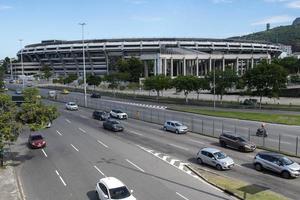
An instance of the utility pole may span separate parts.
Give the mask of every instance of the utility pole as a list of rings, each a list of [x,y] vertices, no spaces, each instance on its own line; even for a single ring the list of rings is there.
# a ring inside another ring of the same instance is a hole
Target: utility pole
[[[79,23],[80,26],[81,24],[82,30],[82,45],[83,61],[83,71],[84,87],[84,104],[86,108],[87,106],[87,100],[86,85],[86,75],[85,60],[85,55],[84,40],[84,25],[85,27],[86,23]]]
[[[23,58],[23,47],[22,43],[23,39],[19,39],[20,43],[21,53],[20,58],[21,56],[21,61],[22,75],[22,84],[23,90],[25,85],[24,73]]]

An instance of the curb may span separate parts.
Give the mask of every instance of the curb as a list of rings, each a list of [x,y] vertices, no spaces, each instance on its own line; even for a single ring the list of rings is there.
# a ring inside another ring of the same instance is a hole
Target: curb
[[[197,171],[192,167],[189,165],[185,165],[185,167],[186,167],[194,173],[200,178],[209,184],[221,190],[225,193],[230,195],[240,200],[245,200],[233,192],[230,191],[211,182],[203,176]]]
[[[17,185],[17,187],[19,195],[19,199],[21,200],[25,200],[25,196],[23,190],[22,185],[17,172],[14,166],[13,169],[13,170],[15,178]]]

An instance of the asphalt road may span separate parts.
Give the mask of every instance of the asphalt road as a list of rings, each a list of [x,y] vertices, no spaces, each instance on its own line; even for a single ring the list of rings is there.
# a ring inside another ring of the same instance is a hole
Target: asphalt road
[[[41,199],[45,200],[49,199],[96,199],[94,188],[97,181],[101,178],[107,176],[113,176],[118,178],[124,182],[129,188],[134,190],[134,195],[137,199],[148,200],[155,200],[168,199],[173,200],[224,199],[233,199],[220,191],[214,188],[188,172],[185,168],[180,169],[154,156],[143,148],[142,143],[135,143],[131,138],[137,135],[126,131],[123,133],[114,133],[104,130],[98,121],[90,119],[91,111],[82,109],[77,112],[65,111],[61,105],[61,115],[53,124],[52,128],[41,131],[47,142],[47,147],[44,149],[28,150],[26,144],[28,132],[20,136],[16,148],[21,150],[23,164],[18,166],[18,172],[23,186],[26,199],[34,200]]]

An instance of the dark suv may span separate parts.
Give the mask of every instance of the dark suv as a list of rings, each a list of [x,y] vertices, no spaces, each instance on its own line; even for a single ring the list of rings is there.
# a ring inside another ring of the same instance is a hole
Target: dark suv
[[[107,119],[104,123],[103,121],[103,128],[109,130],[116,132],[119,131],[123,131],[124,129],[124,128],[120,122],[116,120],[111,119]]]
[[[250,152],[254,151],[256,149],[256,145],[253,143],[240,136],[237,136],[231,133],[222,133],[219,137],[219,142],[222,147],[228,147],[236,149],[240,150],[238,151]]]
[[[90,97],[93,98],[101,98],[101,95],[97,93],[92,93]]]
[[[96,109],[93,113],[93,118],[99,120],[104,121],[109,118],[109,113],[107,113],[104,111],[97,111]]]

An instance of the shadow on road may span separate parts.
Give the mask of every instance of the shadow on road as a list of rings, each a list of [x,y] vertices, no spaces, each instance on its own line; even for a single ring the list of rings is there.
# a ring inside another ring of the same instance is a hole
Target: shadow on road
[[[30,160],[34,157],[33,155],[29,155],[25,154],[26,155],[19,154],[19,152],[11,152],[8,158],[7,159],[7,165],[10,166],[18,166],[26,161]],[[11,161],[13,162],[8,162],[10,161]]]
[[[91,190],[93,191],[86,192],[88,193],[86,194],[89,200],[98,200],[98,198],[95,190]]]

